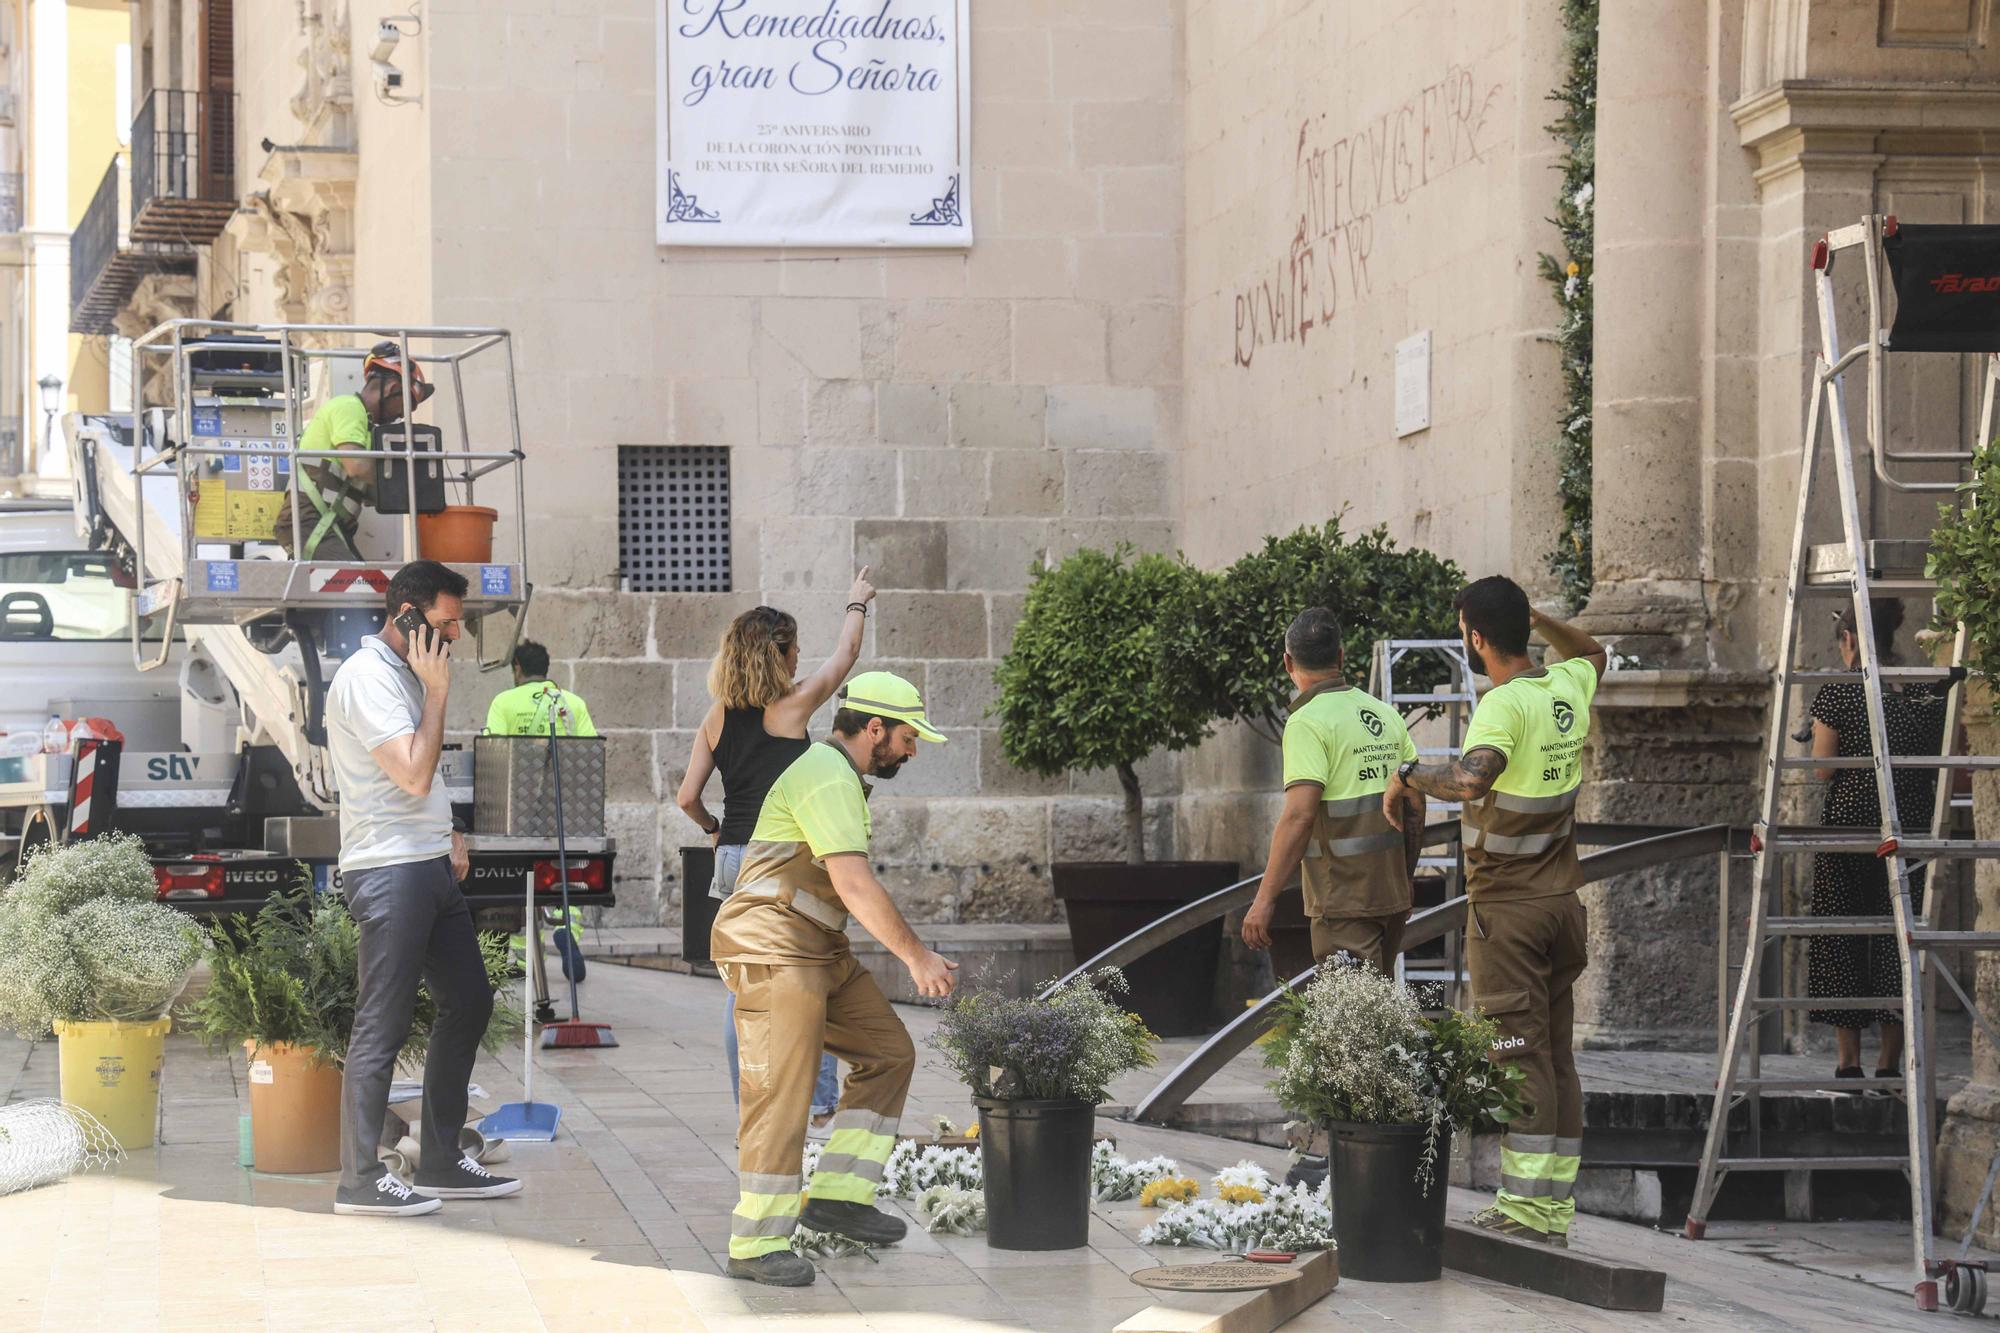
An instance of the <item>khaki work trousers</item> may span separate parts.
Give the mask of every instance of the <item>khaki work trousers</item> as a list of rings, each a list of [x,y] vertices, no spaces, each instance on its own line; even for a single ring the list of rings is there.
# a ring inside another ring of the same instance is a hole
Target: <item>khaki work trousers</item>
[[[870,974],[848,954],[829,963],[816,965],[717,964],[736,1001],[735,1018],[740,1054],[739,1203],[732,1217],[731,1257],[746,1259],[789,1248],[802,1205],[801,1168],[811,1102],[823,1050],[851,1065],[809,1193],[815,1198],[872,1205],[890,1155],[915,1066],[913,1041]]]
[[[1310,921],[1312,952],[1316,964],[1323,964],[1337,953],[1344,952],[1385,976],[1393,976],[1408,915],[1406,911],[1388,915],[1352,918],[1312,917]]]
[[[1582,1095],[1572,1048],[1574,1013],[1573,985],[1587,964],[1587,913],[1576,892],[1528,899],[1474,900],[1469,906],[1466,939],[1468,977],[1476,1005],[1500,1027],[1501,1038],[1492,1055],[1497,1063],[1517,1065],[1527,1077],[1522,1089],[1530,1110],[1503,1130],[1499,1208],[1513,1219],[1544,1233],[1567,1234],[1574,1215],[1573,1191],[1580,1158],[1583,1129]]]

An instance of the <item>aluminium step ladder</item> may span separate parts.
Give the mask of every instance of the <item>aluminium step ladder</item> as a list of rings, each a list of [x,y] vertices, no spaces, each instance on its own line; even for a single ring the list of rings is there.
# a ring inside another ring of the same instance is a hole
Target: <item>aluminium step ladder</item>
[[[1369,692],[1407,717],[1413,711],[1442,712],[1446,719],[1446,745],[1438,747],[1418,747],[1418,757],[1427,762],[1456,760],[1462,753],[1462,742],[1478,697],[1477,683],[1461,639],[1383,639],[1374,641],[1369,674]],[[1398,976],[1405,982],[1435,983],[1445,988],[1447,1002],[1458,1007],[1464,995],[1464,949],[1456,931],[1444,938],[1441,960],[1398,958]],[[1454,842],[1448,854],[1420,856],[1417,869],[1442,872],[1446,902],[1464,892],[1463,845]],[[1444,688],[1435,692],[1418,691],[1406,683],[1413,659],[1437,658],[1447,670]],[[1461,808],[1457,803],[1432,802],[1431,810],[1454,818]],[[1404,689],[1397,688],[1398,666],[1406,673]]]
[[[2000,758],[1956,754],[1967,638],[1959,626],[1948,667],[1894,667],[1876,662],[1871,599],[1878,595],[1932,596],[1936,584],[1922,572],[1928,543],[1868,540],[1843,392],[1848,369],[1865,360],[1867,441],[1875,478],[1895,492],[1957,494],[1971,451],[1897,452],[1888,447],[1886,425],[1887,352],[1982,353],[1986,374],[1977,443],[1993,439],[2000,357],[2000,301],[1966,273],[1985,274],[2000,248],[2000,226],[1900,226],[1894,217],[1873,216],[1820,239],[1812,257],[1821,339],[1811,392],[1761,813],[1753,842],[1756,870],[1745,953],[1716,1085],[1704,1152],[1686,1226],[1689,1238],[1700,1239],[1723,1180],[1731,1171],[1902,1170],[1910,1183],[1917,1306],[1937,1310],[1941,1280],[1951,1309],[1977,1313],[1985,1304],[1985,1265],[1965,1262],[1971,1233],[1955,1258],[1940,1255],[1934,1236],[1936,1083],[1932,1026],[1936,982],[1942,979],[1992,1040],[2000,1035],[1955,977],[1941,948],[2000,948],[2000,933],[1940,929],[1913,905],[1911,875],[1940,859],[2000,856],[2000,842],[1948,838],[1954,770],[2000,768]],[[1905,1035],[1903,1069],[1894,1079],[1781,1079],[1762,1076],[1755,1029],[1773,1010],[1894,1008],[1901,1005]],[[1907,1108],[1908,1140],[1905,1153],[1778,1157],[1762,1153],[1759,1096],[1766,1091],[1900,1092]],[[1893,937],[1898,943],[1902,996],[1809,998],[1761,993],[1759,959],[1774,940],[1836,935]],[[1884,860],[1888,874],[1890,917],[1785,917],[1767,912],[1784,860],[1825,853],[1866,854]],[[1882,819],[1880,829],[1786,826],[1779,823],[1784,774],[1806,767],[1872,770]],[[1834,682],[1861,684],[1871,744],[1869,756],[1824,759],[1788,751],[1794,688]],[[1942,682],[1947,690],[1939,755],[1891,755],[1882,691],[1915,682]],[[1829,603],[1854,609],[1859,656],[1854,670],[1803,669],[1797,661],[1803,612]],[[1856,346],[1842,350],[1836,322],[1835,259],[1856,250],[1865,276],[1866,334]],[[1931,769],[1939,774],[1929,829],[1904,829],[1893,788],[1896,769]],[[1828,545],[1809,544],[1815,500],[1830,483],[1838,498],[1841,540]],[[1747,1149],[1732,1150],[1729,1114],[1740,1103],[1750,1111]],[[1910,468],[1927,466],[1954,472],[1952,479],[1912,479]],[[1884,326],[1884,276],[1896,292],[1894,323]]]

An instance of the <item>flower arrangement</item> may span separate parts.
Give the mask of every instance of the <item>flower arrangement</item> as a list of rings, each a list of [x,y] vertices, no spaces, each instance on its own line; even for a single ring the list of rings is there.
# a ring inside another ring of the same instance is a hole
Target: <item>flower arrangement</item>
[[[212,979],[205,993],[181,1010],[180,1020],[211,1048],[248,1040],[261,1046],[284,1044],[313,1049],[319,1061],[338,1063],[345,1057],[358,1001],[359,928],[338,894],[315,895],[304,876],[288,890],[275,892],[249,922],[212,923],[207,943]],[[491,1052],[519,1028],[523,1017],[506,983],[511,965],[504,937],[479,937],[488,979],[496,992],[494,1012],[482,1045]],[[420,987],[408,1038],[398,1060],[406,1067],[420,1065],[436,1020],[436,1005],[426,987]]]
[[[1282,1003],[1275,1038],[1266,1049],[1266,1063],[1279,1071],[1271,1086],[1286,1109],[1314,1123],[1424,1124],[1427,1132],[1420,1177],[1428,1194],[1441,1144],[1454,1129],[1505,1123],[1524,1112],[1519,1069],[1493,1063],[1489,1055],[1498,1037],[1498,1027],[1482,1015],[1449,1010],[1428,1019],[1405,987],[1364,967],[1323,967],[1305,991],[1289,994]]]
[[[1172,1159],[1160,1155],[1131,1163],[1117,1153],[1111,1142],[1100,1140],[1093,1145],[1091,1164],[1092,1197],[1098,1201],[1115,1202],[1136,1199],[1146,1186],[1156,1180],[1180,1175],[1179,1165]]]
[[[1268,1173],[1255,1163],[1245,1161],[1219,1172],[1210,1184],[1218,1198],[1227,1203],[1263,1203],[1272,1184]]]
[[[60,1022],[115,1020],[145,1022],[162,1016],[185,985],[201,955],[200,933],[185,916],[154,901],[155,883],[151,865],[137,837],[115,836],[41,849],[28,858],[16,883],[0,899],[0,1026],[37,1040]]]
[[[915,1199],[923,1192],[939,1186],[976,1192],[984,1191],[983,1162],[979,1152],[972,1148],[943,1148],[906,1139],[898,1142],[887,1163],[878,1193],[888,1197]],[[809,1181],[823,1153],[823,1144],[808,1141],[803,1153],[801,1173]]]
[[[1123,974],[1113,967],[1055,988],[1044,997],[1013,997],[982,987],[959,992],[944,1008],[942,1021],[928,1040],[955,1073],[979,1096],[1009,1100],[1077,1101],[1098,1104],[1106,1100],[1110,1083],[1122,1073],[1153,1064],[1155,1036],[1138,1016],[1120,1008],[1111,997],[1128,989]]]
[[[1142,1208],[1156,1208],[1192,1200],[1198,1196],[1200,1185],[1191,1177],[1169,1176],[1156,1179],[1146,1184],[1140,1192],[1139,1201]]]
[[[984,1231],[986,1224],[986,1208],[983,1192],[956,1188],[946,1185],[933,1185],[917,1196],[916,1209],[919,1218],[928,1233],[968,1236]]]
[[[1236,1253],[1262,1248],[1292,1252],[1333,1248],[1331,1211],[1318,1192],[1279,1184],[1265,1198],[1252,1202],[1231,1202],[1214,1199],[1175,1203],[1157,1221],[1140,1232],[1139,1243],[1207,1248]]]

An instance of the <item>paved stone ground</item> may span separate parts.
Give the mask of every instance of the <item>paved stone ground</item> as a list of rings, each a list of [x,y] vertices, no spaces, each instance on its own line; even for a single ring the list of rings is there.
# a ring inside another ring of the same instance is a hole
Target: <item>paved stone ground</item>
[[[1149,1302],[1125,1275],[1153,1263],[1213,1259],[1206,1251],[1145,1250],[1135,1237],[1153,1214],[1122,1204],[1098,1211],[1087,1249],[1050,1255],[991,1252],[981,1238],[913,1237],[895,1252],[825,1263],[819,1284],[797,1293],[761,1289],[719,1276],[734,1183],[732,1109],[721,1056],[717,981],[600,964],[586,990],[586,1012],[613,1023],[623,1045],[612,1051],[543,1053],[536,1095],[564,1107],[564,1134],[555,1145],[517,1145],[514,1159],[530,1190],[515,1200],[451,1204],[435,1218],[384,1222],[331,1216],[331,1180],[262,1177],[236,1167],[237,1119],[246,1105],[241,1057],[208,1056],[184,1038],[169,1044],[160,1147],[137,1154],[122,1169],[0,1199],[0,1330],[279,1329],[583,1330],[626,1327],[748,1333],[969,1330],[1105,1331]],[[1588,1220],[1580,1228],[1580,1250],[1668,1270],[1668,1308],[1662,1316],[1611,1316],[1468,1277],[1409,1287],[1350,1282],[1288,1327],[1299,1330],[1686,1328],[1699,1329],[1935,1328],[1907,1296],[1907,1233],[1890,1226],[1717,1225],[1705,1246],[1624,1224]],[[1282,1170],[1281,1152],[1104,1120],[1128,1154],[1169,1153],[1201,1177],[1246,1156]],[[0,1040],[0,1101],[54,1093],[54,1049]],[[908,1125],[938,1114],[966,1119],[966,1095],[930,1060],[917,1076]],[[519,1096],[518,1046],[481,1065],[477,1076],[497,1101]],[[919,1042],[931,1026],[926,1010],[902,1010]],[[1454,1215],[1473,1212],[1480,1197],[1454,1190]]]

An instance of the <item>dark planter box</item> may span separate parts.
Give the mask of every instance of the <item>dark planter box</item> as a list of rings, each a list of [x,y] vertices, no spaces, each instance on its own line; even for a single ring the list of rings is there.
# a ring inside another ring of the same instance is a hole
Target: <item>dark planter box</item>
[[[1065,905],[1074,956],[1079,965],[1167,913],[1238,881],[1238,865],[1224,862],[1152,862],[1136,865],[1121,863],[1071,863],[1052,866],[1054,894]],[[1184,934],[1123,969],[1132,989],[1124,1001],[1159,1035],[1168,1037],[1205,1034],[1213,1029],[1214,983],[1219,965],[1223,923],[1218,919]]]
[[[712,925],[720,903],[708,895],[714,876],[714,850],[706,845],[680,848],[682,874],[681,899],[682,959],[690,964],[711,962],[710,938]]]

